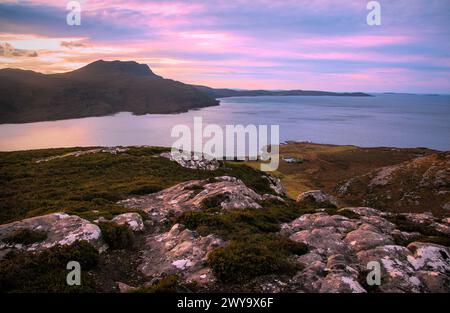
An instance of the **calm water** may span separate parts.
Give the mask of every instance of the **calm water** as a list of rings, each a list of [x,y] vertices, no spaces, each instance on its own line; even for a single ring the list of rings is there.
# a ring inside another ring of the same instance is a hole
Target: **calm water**
[[[337,144],[352,144],[362,146],[427,147],[442,150],[450,150],[450,96],[400,95],[385,94],[374,97],[252,97],[244,97],[223,99],[220,106],[174,115],[154,115],[134,116],[129,113],[121,113],[111,116],[21,124],[8,124],[0,125],[0,151],[56,147],[134,145],[150,145],[171,146],[174,140],[170,136],[172,125],[185,124],[192,128],[193,116],[203,116],[203,124],[213,123],[223,126],[227,124],[280,124],[280,141],[293,140]]]

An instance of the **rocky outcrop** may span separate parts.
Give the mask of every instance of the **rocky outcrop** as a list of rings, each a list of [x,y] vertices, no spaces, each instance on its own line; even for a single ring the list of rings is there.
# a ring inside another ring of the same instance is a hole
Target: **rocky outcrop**
[[[144,223],[142,218],[140,214],[134,212],[130,213],[126,213],[115,216],[111,221],[119,225],[128,225],[129,228],[134,231],[139,232],[144,231]]]
[[[109,153],[115,155],[120,153],[125,152],[129,149],[128,148],[118,147],[107,147],[103,148],[98,148],[85,150],[81,150],[67,153],[63,154],[40,159],[36,160],[35,163],[47,162],[52,160],[64,158],[69,157],[77,157],[85,155],[93,154],[98,153]]]
[[[325,205],[330,204],[336,206],[338,206],[337,200],[334,196],[327,194],[320,190],[312,190],[310,191],[304,192],[299,195],[297,199],[297,202],[301,203],[310,201]]]
[[[207,284],[214,280],[211,269],[206,266],[207,255],[214,249],[223,245],[224,243],[221,239],[213,235],[209,235],[204,237],[200,236],[195,232],[187,229],[182,224],[175,224],[168,232],[148,237],[146,239],[145,247],[142,252],[142,262],[139,268],[142,273],[148,277],[157,278],[168,275],[177,275],[185,281],[195,281],[201,284]]]
[[[100,228],[96,225],[80,217],[63,213],[54,213],[30,218],[8,224],[0,225],[0,250],[11,249],[22,249],[30,251],[40,251],[58,245],[69,245],[77,241],[87,241],[101,251],[107,248],[102,240]],[[45,233],[44,238],[40,241],[26,245],[19,243],[7,243],[5,242],[15,234],[24,230]]]
[[[381,285],[376,287],[379,292],[450,292],[450,251],[448,247],[429,243],[413,242],[406,247],[396,244],[394,233],[405,233],[397,229],[395,225],[386,219],[389,214],[370,208],[346,208],[339,211],[350,211],[360,216],[351,219],[340,215],[329,215],[323,212],[303,215],[290,223],[283,224],[280,232],[295,241],[306,243],[310,249],[308,253],[297,258],[297,262],[304,268],[288,281],[286,290],[300,292],[367,292],[367,287],[365,281],[368,263],[374,261],[380,263],[381,275]],[[420,215],[415,217],[421,219]]]
[[[398,164],[377,169],[364,175],[352,178],[337,186],[336,188],[339,199],[351,205],[361,205],[375,207],[388,210],[392,212],[415,213],[421,213],[430,211],[436,216],[442,216],[448,213],[450,206],[450,152],[443,152],[420,157]]]
[[[148,195],[131,198],[118,202],[128,208],[138,209],[148,213],[151,219],[161,223],[168,215],[179,215],[186,211],[199,210],[209,206],[216,206],[225,209],[262,208],[258,202],[267,199],[246,186],[241,180],[228,176],[223,176],[208,180],[196,180],[184,182],[156,193]]]
[[[274,176],[268,175],[264,175],[263,178],[267,179],[269,182],[269,187],[276,192],[276,194],[283,197],[286,196],[286,191],[279,178]]]
[[[205,170],[213,171],[218,169],[220,167],[220,163],[217,159],[213,158],[205,158],[204,154],[192,153],[188,154],[178,153],[164,152],[159,156],[167,158],[177,163],[183,167],[192,169]]]
[[[406,220],[412,227],[423,230],[431,234],[441,234],[445,235],[450,236],[450,228],[448,218],[440,219],[434,217],[429,211],[424,213],[406,213],[398,214],[397,216],[402,218]]]

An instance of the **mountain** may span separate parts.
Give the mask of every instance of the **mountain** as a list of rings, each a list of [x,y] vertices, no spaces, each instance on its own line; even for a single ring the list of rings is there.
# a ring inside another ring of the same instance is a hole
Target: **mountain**
[[[147,65],[130,62],[115,61],[109,62],[100,60],[87,65],[81,68],[67,73],[47,75],[30,71],[14,69],[0,69],[0,123],[19,123],[106,115],[124,111],[129,111],[135,114],[184,112],[190,109],[200,108],[220,104],[215,98],[189,85],[176,81],[163,78],[154,74]]]
[[[107,61],[99,60],[71,72],[56,74],[44,74],[31,71],[16,69],[0,69],[0,123],[18,123],[100,116],[126,111],[139,115],[153,113],[158,113],[162,114],[184,112],[193,109],[219,105],[217,98],[240,96],[285,96],[289,95],[316,96],[370,96],[363,93],[338,93],[318,91],[293,90],[281,91],[251,90],[216,89],[210,87],[189,85],[184,83],[164,78],[153,73],[147,65],[131,61]]]
[[[353,93],[345,92],[340,93],[338,92],[314,91],[308,90],[247,90],[225,89],[216,89],[204,86],[193,86],[198,89],[205,92],[210,95],[216,98],[234,97],[247,96],[330,96],[365,97],[370,97],[371,95],[365,93],[359,92],[351,92]]]

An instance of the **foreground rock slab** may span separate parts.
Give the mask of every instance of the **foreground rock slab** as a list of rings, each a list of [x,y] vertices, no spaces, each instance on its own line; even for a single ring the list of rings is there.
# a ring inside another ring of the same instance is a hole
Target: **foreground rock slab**
[[[77,241],[87,241],[99,250],[103,250],[107,247],[102,240],[100,228],[96,225],[80,217],[63,213],[55,213],[46,215],[34,217],[7,224],[0,225],[0,242],[1,240],[0,249],[22,249],[30,251],[39,251],[50,248],[57,245],[70,245]],[[17,244],[10,244],[3,242],[9,237],[21,230],[37,231],[46,233],[46,237],[44,240],[27,245]]]
[[[310,249],[307,254],[297,257],[297,262],[304,267],[288,281],[286,290],[299,292],[367,292],[366,285],[367,265],[371,262],[379,262],[381,273],[381,285],[376,287],[379,292],[450,292],[450,249],[444,246],[430,243],[414,242],[405,247],[397,244],[393,234],[401,234],[408,238],[408,233],[400,231],[395,225],[386,219],[389,214],[370,208],[358,207],[360,208],[346,208],[340,211],[350,211],[356,213],[360,217],[349,218],[338,215],[329,215],[322,212],[304,215],[289,223],[283,224],[280,233],[288,236],[295,241],[306,243]],[[423,217],[410,215],[409,218],[423,220]]]
[[[301,193],[297,198],[297,202],[301,203],[305,202],[310,201],[322,204],[331,204],[335,206],[338,206],[337,200],[334,196],[327,194],[324,192],[320,190],[311,190]]]
[[[220,166],[220,162],[214,158],[210,159],[206,158],[202,155],[193,153],[189,154],[177,153],[165,152],[160,154],[161,157],[167,158],[177,163],[183,167],[191,169],[203,170],[207,170],[212,171],[217,170]]]
[[[142,252],[142,262],[139,269],[145,276],[157,278],[174,274],[179,276],[185,281],[195,281],[201,284],[207,284],[214,280],[211,270],[207,267],[206,262],[208,254],[214,249],[224,245],[223,241],[214,235],[200,236],[195,232],[187,229],[182,224],[175,224],[168,232],[147,237],[145,247]]]
[[[261,205],[257,202],[267,199],[246,186],[242,181],[236,178],[228,176],[223,176],[208,180],[196,180],[184,182],[156,193],[127,199],[118,203],[128,208],[143,210],[144,212],[148,213],[150,218],[159,222],[163,221],[168,214],[173,215],[178,215],[188,211],[203,209],[209,205],[217,206],[223,209],[238,209],[251,208],[260,209]]]
[[[143,220],[140,214],[138,213],[133,212],[129,213],[126,213],[115,216],[111,221],[119,225],[128,225],[129,228],[134,231],[138,232],[142,232],[145,228]]]

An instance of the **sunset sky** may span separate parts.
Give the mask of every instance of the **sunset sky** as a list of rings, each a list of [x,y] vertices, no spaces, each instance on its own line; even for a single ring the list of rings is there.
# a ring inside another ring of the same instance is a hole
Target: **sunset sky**
[[[81,1],[81,26],[66,25],[67,0],[0,0],[0,68],[13,67],[48,73],[63,72],[78,68],[94,60],[132,60],[148,64],[156,74],[188,83],[207,85],[213,87],[283,89],[306,89],[338,91],[450,93],[450,0],[381,0],[382,26],[370,26],[366,24],[367,0],[219,0],[189,1],[89,0]]]

